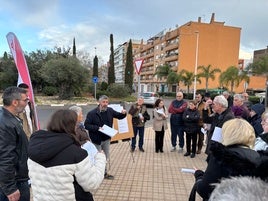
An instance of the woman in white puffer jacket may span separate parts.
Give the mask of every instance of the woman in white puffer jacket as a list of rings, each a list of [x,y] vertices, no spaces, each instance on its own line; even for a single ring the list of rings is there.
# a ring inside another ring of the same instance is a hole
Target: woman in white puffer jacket
[[[66,109],[68,110],[59,110],[54,113],[47,127],[47,131],[41,130],[34,133],[31,137],[29,143],[29,157],[28,162],[29,174],[31,182],[33,197],[33,201],[76,201],[93,201],[92,191],[98,188],[103,180],[105,168],[106,160],[104,153],[98,152],[95,157],[95,163],[92,164],[86,151],[81,148],[80,144],[75,135],[75,131],[77,120],[77,116],[76,112]]]

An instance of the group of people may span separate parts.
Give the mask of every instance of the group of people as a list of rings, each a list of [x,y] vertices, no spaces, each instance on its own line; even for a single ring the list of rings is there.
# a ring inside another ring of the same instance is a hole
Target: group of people
[[[46,130],[39,130],[34,126],[33,109],[25,109],[32,104],[29,98],[28,91],[21,87],[12,86],[5,89],[3,93],[3,106],[0,111],[0,201],[30,201],[30,185],[34,201],[65,200],[90,201],[94,200],[91,192],[99,187],[104,178],[112,180],[113,176],[108,174],[106,166],[109,157],[110,137],[101,132],[103,126],[106,125],[112,127],[113,122],[113,118],[122,119],[126,117],[126,109],[118,112],[108,107],[108,97],[104,95],[99,98],[99,105],[87,114],[85,122],[83,123],[83,117],[82,108],[77,106],[73,106],[68,109],[57,110],[51,117]],[[31,120],[32,125],[28,126]],[[22,120],[24,114],[26,118]],[[27,123],[26,127],[23,125]]]
[[[55,112],[51,117],[46,130],[37,130],[38,127],[34,117],[34,112],[27,88],[26,84],[16,87],[8,87],[3,94],[3,106],[0,111],[0,201],[30,201],[30,189],[31,185],[33,198],[37,201],[60,200],[76,200],[85,201],[94,200],[92,192],[99,187],[104,178],[113,179],[112,175],[108,174],[107,163],[110,157],[110,147],[111,137],[102,132],[104,126],[113,127],[113,118],[122,119],[126,117],[127,112],[124,108],[119,112],[109,107],[109,98],[105,95],[100,96],[98,106],[88,113],[84,122],[82,108],[74,105],[68,109],[62,109]],[[190,197],[194,200],[195,191],[199,193],[207,201],[215,187],[211,184],[219,183],[221,179],[233,176],[256,176],[264,180],[267,179],[268,125],[268,112],[261,116],[264,111],[259,105],[251,105],[249,111],[241,112],[235,102],[241,96],[234,96],[234,106],[236,111],[240,111],[240,117],[236,118],[233,108],[228,106],[228,101],[223,95],[216,96],[213,101],[207,96],[203,99],[200,93],[196,93],[196,100],[187,101],[183,99],[183,92],[178,92],[174,101],[166,108],[162,99],[156,100],[152,115],[155,134],[155,153],[163,152],[163,142],[169,113],[171,114],[170,118],[172,151],[176,151],[178,137],[179,152],[183,152],[184,144],[184,133],[186,133],[186,151],[184,155],[193,158],[201,152],[204,139],[204,132],[207,132],[207,145],[206,149],[208,165],[206,171],[196,170],[195,174],[196,180]],[[140,152],[145,152],[143,145],[145,124],[150,118],[146,107],[143,103],[143,97],[139,97],[136,103],[131,106],[128,112],[132,117],[132,123],[134,135],[131,140],[131,153],[136,150],[136,139],[139,134],[138,148]],[[221,139],[215,140],[215,133],[220,133]]]
[[[220,200],[221,196],[217,191],[213,193],[216,184],[227,178],[249,176],[253,178],[257,177],[266,182],[268,181],[267,166],[268,168],[268,130],[267,126],[268,114],[262,104],[256,104],[252,105],[249,101],[244,99],[242,94],[235,94],[233,98],[233,105],[228,105],[228,99],[222,95],[217,96],[212,100],[207,100],[204,105],[202,117],[203,117],[203,122],[210,124],[210,128],[207,134],[207,140],[206,154],[208,155],[207,160],[208,165],[205,171],[196,169],[194,175],[196,180],[189,198],[189,201],[195,200],[195,191],[205,200],[216,200]],[[216,189],[217,190],[221,190],[220,183]],[[211,108],[211,114],[208,113]]]

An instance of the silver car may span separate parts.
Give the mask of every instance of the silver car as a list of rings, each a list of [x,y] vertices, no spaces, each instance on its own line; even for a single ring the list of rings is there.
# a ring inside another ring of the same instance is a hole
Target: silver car
[[[144,104],[147,105],[154,106],[155,102],[159,97],[159,95],[157,93],[153,92],[145,92],[141,93],[141,95],[144,99]]]

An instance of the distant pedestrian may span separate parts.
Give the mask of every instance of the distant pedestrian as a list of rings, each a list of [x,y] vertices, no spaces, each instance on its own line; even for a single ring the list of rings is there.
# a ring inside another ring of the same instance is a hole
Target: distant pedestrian
[[[187,107],[187,103],[183,98],[183,93],[181,92],[177,92],[176,97],[176,99],[172,101],[169,107],[168,112],[171,113],[170,121],[171,129],[171,141],[172,147],[171,152],[175,152],[176,151],[177,139],[177,135],[179,138],[179,152],[183,152],[184,142],[184,130],[183,113]]]
[[[154,106],[153,115],[153,129],[155,132],[155,151],[156,153],[160,152],[163,153],[163,148],[165,131],[168,128],[167,125],[168,112],[166,107],[164,105],[164,101],[161,99],[157,99]]]

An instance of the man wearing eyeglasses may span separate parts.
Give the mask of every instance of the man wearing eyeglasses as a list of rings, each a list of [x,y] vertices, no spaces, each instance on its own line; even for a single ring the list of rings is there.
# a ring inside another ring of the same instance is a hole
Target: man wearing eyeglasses
[[[28,151],[28,140],[26,135],[23,130],[22,123],[18,116],[25,108],[29,100],[25,90],[17,87],[8,87],[3,94],[3,106],[0,110],[0,176],[0,201],[30,201],[30,194],[28,182],[28,169],[27,165]]]
[[[177,137],[178,135],[179,139],[179,151],[180,153],[183,152],[184,142],[184,130],[183,113],[187,107],[187,103],[183,98],[183,93],[181,92],[177,92],[176,97],[176,99],[172,101],[169,107],[168,112],[171,113],[170,121],[171,127],[171,141],[172,147],[171,152],[175,152],[176,151]]]

